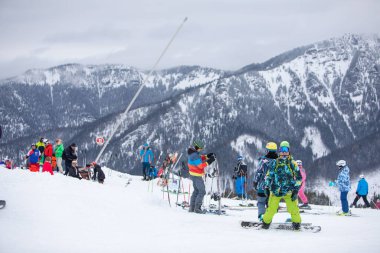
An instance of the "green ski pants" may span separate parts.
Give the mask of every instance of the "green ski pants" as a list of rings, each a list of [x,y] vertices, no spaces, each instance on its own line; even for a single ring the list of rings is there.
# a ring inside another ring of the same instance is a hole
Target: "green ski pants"
[[[301,223],[301,218],[298,206],[298,200],[292,201],[291,198],[291,192],[290,192],[284,196],[279,197],[275,196],[271,191],[268,203],[268,207],[263,217],[263,221],[268,224],[272,222],[273,217],[277,212],[279,205],[281,199],[284,199],[288,211],[291,215],[292,222],[299,223]]]

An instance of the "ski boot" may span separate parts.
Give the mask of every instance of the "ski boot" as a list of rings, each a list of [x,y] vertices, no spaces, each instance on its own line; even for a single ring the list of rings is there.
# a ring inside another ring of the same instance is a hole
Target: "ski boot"
[[[207,210],[199,208],[197,209],[195,209],[194,212],[198,214],[204,214],[208,211]]]
[[[263,222],[263,214],[261,214],[258,216],[258,220],[261,222]]]
[[[261,227],[263,229],[269,229],[270,225],[270,223],[265,223],[263,220]]]
[[[312,208],[307,204],[309,203],[305,203],[299,206],[300,209],[305,209],[309,210]]]
[[[300,223],[293,222],[292,224],[293,230],[300,230]]]

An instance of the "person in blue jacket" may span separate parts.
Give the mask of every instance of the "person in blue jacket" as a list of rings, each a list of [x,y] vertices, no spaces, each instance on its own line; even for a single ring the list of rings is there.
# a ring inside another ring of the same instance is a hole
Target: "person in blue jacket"
[[[338,212],[338,215],[346,216],[351,214],[350,213],[347,197],[348,193],[349,192],[351,188],[350,177],[349,173],[350,171],[348,166],[347,165],[345,160],[340,160],[335,164],[337,165],[339,169],[339,173],[336,182],[338,185],[339,190],[341,194],[340,195],[341,202],[342,208],[342,212]]]
[[[356,192],[356,196],[353,203],[352,203],[351,207],[356,207],[356,205],[359,199],[362,198],[363,198],[363,202],[364,201],[367,208],[371,206],[370,205],[367,199],[368,191],[368,184],[364,177],[363,173],[361,176],[360,174],[360,180],[359,180]]]
[[[153,152],[147,143],[145,143],[140,151],[140,160],[142,163],[143,180],[149,180],[149,175],[148,175],[150,167],[154,160],[154,156]]]

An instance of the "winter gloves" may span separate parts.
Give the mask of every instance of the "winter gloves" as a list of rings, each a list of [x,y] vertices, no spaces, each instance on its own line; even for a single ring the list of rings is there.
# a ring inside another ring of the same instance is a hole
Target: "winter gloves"
[[[208,156],[207,154],[208,161],[207,159],[207,164],[210,165],[215,161],[215,156],[213,155],[209,157]]]
[[[297,200],[298,196],[298,190],[293,190],[291,196],[291,200],[293,201]]]

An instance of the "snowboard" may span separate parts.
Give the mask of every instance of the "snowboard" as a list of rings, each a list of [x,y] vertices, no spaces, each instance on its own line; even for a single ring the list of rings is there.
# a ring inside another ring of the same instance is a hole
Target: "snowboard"
[[[4,200],[0,200],[0,209],[3,209],[6,205],[6,201]]]
[[[316,233],[321,231],[321,226],[316,226],[311,223],[301,223],[301,226],[299,230],[295,230],[292,225],[292,223],[285,222],[281,223],[282,222],[278,223],[271,223],[270,228],[269,226],[268,230],[281,230],[294,231],[309,232]],[[241,221],[241,225],[243,228],[250,229],[248,228],[259,230],[266,230],[261,227],[262,226],[262,222],[245,221]]]

